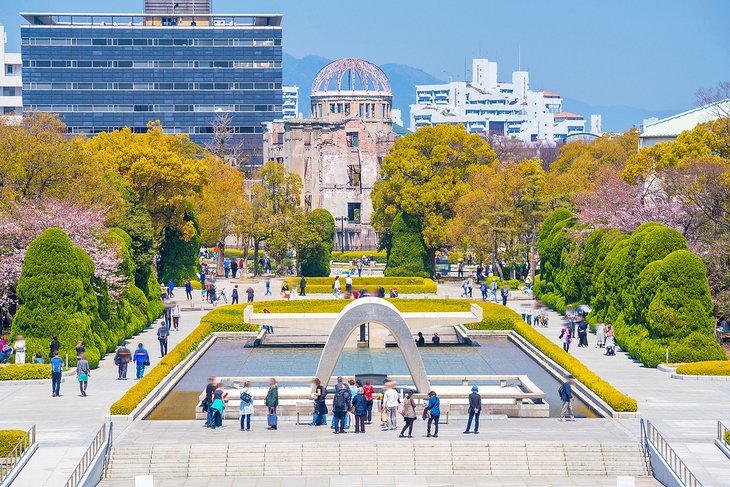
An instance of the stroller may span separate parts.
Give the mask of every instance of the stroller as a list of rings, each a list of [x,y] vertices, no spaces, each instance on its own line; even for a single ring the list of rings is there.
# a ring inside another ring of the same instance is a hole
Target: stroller
[[[606,356],[613,356],[615,355],[615,351],[616,345],[615,338],[612,336],[608,336],[605,340]]]

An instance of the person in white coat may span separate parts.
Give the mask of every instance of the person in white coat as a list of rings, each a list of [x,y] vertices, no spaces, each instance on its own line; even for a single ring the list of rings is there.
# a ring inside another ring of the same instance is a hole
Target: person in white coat
[[[26,360],[26,342],[23,335],[18,335],[16,339],[15,346],[14,345],[15,353],[15,363],[20,365],[25,364]]]
[[[251,384],[250,381],[245,381],[243,388],[240,393],[240,427],[241,431],[251,431],[250,425],[251,417],[254,413],[253,398],[250,388]]]

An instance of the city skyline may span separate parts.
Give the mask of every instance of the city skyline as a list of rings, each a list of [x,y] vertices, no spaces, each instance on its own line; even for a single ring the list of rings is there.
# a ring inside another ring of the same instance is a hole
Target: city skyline
[[[730,58],[730,35],[721,22],[730,12],[730,3],[709,0],[701,2],[614,2],[608,7],[593,5],[583,7],[580,11],[568,10],[570,4],[562,2],[545,7],[536,2],[523,2],[520,7],[492,2],[477,5],[466,1],[462,10],[442,10],[436,1],[419,2],[417,7],[374,0],[357,13],[357,21],[352,21],[351,13],[328,1],[291,3],[277,0],[267,1],[254,0],[243,5],[232,0],[214,0],[214,13],[282,13],[284,17],[284,51],[298,58],[311,54],[331,58],[353,56],[366,58],[378,64],[397,63],[419,68],[444,81],[469,79],[472,57],[485,57],[498,61],[505,74],[520,67],[531,72],[534,88],[559,92],[564,96],[592,105],[637,107],[651,111],[681,110],[694,107],[694,91],[730,77],[730,67],[715,60]],[[48,0],[8,0],[0,10],[0,22],[6,26],[9,52],[19,51],[20,11],[103,12],[133,13],[142,11],[142,0],[122,0],[111,5],[85,0],[52,1]],[[696,55],[709,47],[714,51],[714,56]],[[592,22],[600,15],[602,28],[596,29]],[[436,17],[442,25],[432,25]]]

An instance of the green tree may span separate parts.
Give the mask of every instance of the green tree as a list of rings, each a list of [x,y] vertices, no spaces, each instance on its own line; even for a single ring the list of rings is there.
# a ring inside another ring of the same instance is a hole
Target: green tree
[[[198,223],[193,208],[189,207],[184,216],[185,221],[190,223],[195,231],[192,237],[185,238],[181,231],[170,228],[166,230],[164,240],[159,252],[160,258],[158,265],[158,278],[161,283],[166,283],[171,280],[179,285],[186,279],[191,279],[197,276],[199,252],[201,240],[198,230]]]
[[[414,216],[401,213],[397,215],[391,227],[386,267],[384,272],[384,276],[431,277],[433,272],[432,261],[429,256],[423,240],[422,231],[419,218]]]
[[[303,217],[300,224],[294,230],[293,234],[296,244],[301,276],[314,277],[326,277],[330,275],[330,266],[331,256],[334,244],[335,230],[335,222],[333,216],[326,210],[320,208],[310,212]]]

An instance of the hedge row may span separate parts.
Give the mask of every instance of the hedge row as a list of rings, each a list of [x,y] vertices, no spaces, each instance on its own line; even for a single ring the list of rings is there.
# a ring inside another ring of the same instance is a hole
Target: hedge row
[[[264,310],[273,313],[339,313],[346,306],[353,301],[339,299],[320,299],[316,300],[272,301],[254,302],[254,311],[260,314]],[[468,312],[470,308],[470,302],[465,300],[441,299],[415,299],[385,298],[390,302],[401,312]]]
[[[347,251],[345,252],[332,252],[331,258],[333,262],[351,262],[356,259],[362,260],[365,257],[371,258],[378,263],[385,263],[387,258],[386,251]]]
[[[383,287],[388,295],[390,288],[396,288],[400,294],[419,294],[436,293],[437,289],[436,283],[431,279],[420,277],[353,277],[353,288],[357,290],[365,288],[372,292],[378,287]],[[307,284],[306,289],[307,293],[316,294],[331,294],[333,291],[332,286],[334,282],[334,277],[314,277],[306,279]],[[285,280],[291,288],[294,286],[299,287],[300,277],[293,277]],[[340,281],[341,292],[344,292],[345,282],[345,278],[341,276]]]
[[[680,365],[676,370],[677,374],[688,375],[720,376],[730,376],[730,361],[704,361],[702,362],[697,362]]]
[[[653,367],[664,361],[667,348],[670,362],[690,362],[727,359],[714,337],[713,308],[705,266],[701,258],[688,251],[685,238],[675,230],[656,223],[642,224],[630,235],[615,229],[600,228],[589,232],[580,226],[570,211],[561,208],[546,218],[539,236],[539,251],[541,259],[541,275],[535,289],[537,296],[552,308],[564,313],[567,304],[586,303],[593,309],[588,318],[590,324],[611,322],[614,326],[616,340],[621,347],[647,366]]]
[[[0,367],[0,381],[7,380],[26,380],[49,379],[51,378],[51,370],[49,364],[34,364],[28,363],[22,365],[10,364]]]
[[[258,326],[243,323],[242,315],[245,304],[224,306],[211,311],[202,318],[200,325],[175,347],[153,368],[110,407],[110,413],[117,415],[126,415],[131,413],[169,373],[200,345],[202,341],[212,333],[217,332],[231,332],[258,331]]]
[[[28,432],[20,430],[0,430],[0,458],[4,458],[8,456]]]
[[[510,329],[515,331],[549,358],[565,369],[577,379],[600,397],[616,411],[623,412],[636,412],[638,408],[636,400],[622,393],[589,369],[581,362],[566,352],[560,347],[532,327],[526,324],[517,313],[505,307],[491,303],[479,303],[483,309],[483,321],[466,325],[471,329],[496,330]]]

